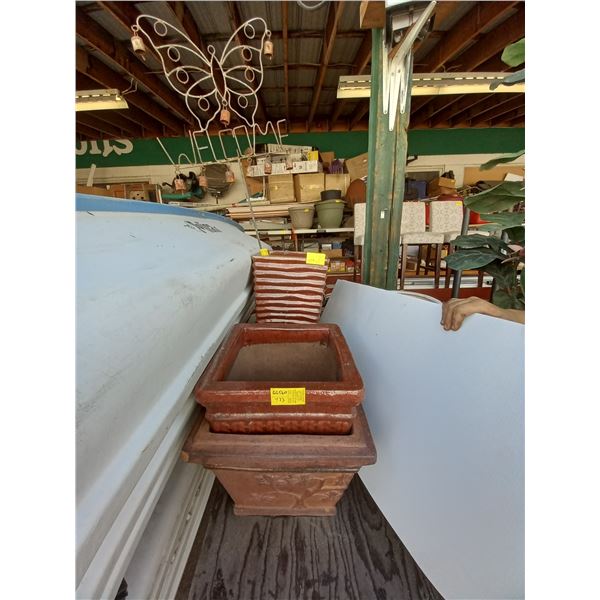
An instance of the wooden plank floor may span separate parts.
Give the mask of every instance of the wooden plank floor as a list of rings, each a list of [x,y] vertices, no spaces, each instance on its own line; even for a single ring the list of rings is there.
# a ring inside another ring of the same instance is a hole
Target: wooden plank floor
[[[238,517],[233,514],[233,503],[222,486],[216,480],[200,527],[175,600],[444,600],[422,572],[375,504],[359,477],[355,476],[339,504],[336,517]]]

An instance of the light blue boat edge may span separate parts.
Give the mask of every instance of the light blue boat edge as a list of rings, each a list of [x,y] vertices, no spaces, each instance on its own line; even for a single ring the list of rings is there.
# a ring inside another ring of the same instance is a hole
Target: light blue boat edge
[[[233,225],[241,231],[245,233],[243,227],[230,218],[208,212],[195,210],[190,208],[159,204],[152,202],[133,200],[120,200],[112,199],[102,196],[76,193],[76,211],[103,212],[119,212],[178,215],[193,218],[211,219],[224,222],[230,225]]]

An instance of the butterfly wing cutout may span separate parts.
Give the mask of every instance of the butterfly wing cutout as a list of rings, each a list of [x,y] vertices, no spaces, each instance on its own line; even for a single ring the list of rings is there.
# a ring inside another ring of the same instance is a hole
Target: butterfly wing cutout
[[[249,126],[253,128],[258,105],[257,94],[263,80],[262,49],[265,37],[269,34],[265,21],[259,17],[251,19],[235,30],[219,54],[212,44],[207,47],[207,55],[183,31],[159,18],[148,15],[140,15],[136,20],[136,26],[160,58],[164,73],[171,87],[184,98],[187,107],[198,123],[200,132],[205,132],[213,121],[219,116],[222,109],[227,109],[234,113]],[[251,46],[250,41],[261,39],[258,47]]]

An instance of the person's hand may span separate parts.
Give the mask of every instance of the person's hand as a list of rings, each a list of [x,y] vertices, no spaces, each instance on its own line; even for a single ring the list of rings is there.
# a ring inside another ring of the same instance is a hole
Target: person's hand
[[[472,314],[477,313],[504,319],[524,324],[525,314],[525,310],[507,309],[502,309],[489,302],[477,297],[470,297],[463,299],[452,299],[443,304],[441,324],[446,331],[451,330],[455,331],[460,328],[465,318]]]

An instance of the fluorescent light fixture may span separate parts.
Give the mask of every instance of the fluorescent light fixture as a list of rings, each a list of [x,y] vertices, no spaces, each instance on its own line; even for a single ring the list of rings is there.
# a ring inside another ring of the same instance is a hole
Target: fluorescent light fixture
[[[100,89],[96,90],[76,91],[75,110],[77,111],[102,110],[107,109],[128,109],[128,104],[117,89]]]
[[[438,95],[484,93],[525,93],[525,83],[514,84],[510,86],[500,85],[494,90],[490,90],[490,83],[503,80],[510,73],[506,72],[473,72],[471,73],[413,73],[411,92],[411,96],[426,95]],[[353,76],[340,76],[337,91],[337,98],[370,98],[371,74]]]

